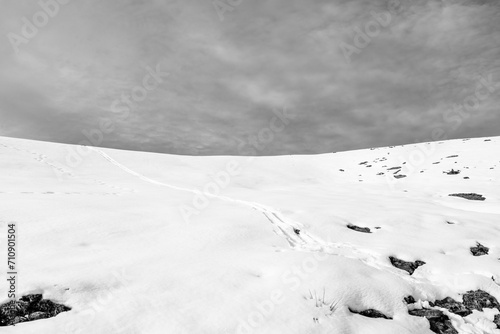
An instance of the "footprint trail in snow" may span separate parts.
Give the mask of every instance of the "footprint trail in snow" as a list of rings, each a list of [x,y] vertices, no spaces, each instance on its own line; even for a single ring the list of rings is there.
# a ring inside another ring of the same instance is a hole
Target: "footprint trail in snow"
[[[152,179],[129,168],[114,159],[100,149],[93,147],[89,147],[111,163],[129,174],[133,175],[146,182],[176,190],[187,192],[197,195],[203,194],[208,197],[249,207],[262,213],[269,221],[273,225],[275,233],[285,238],[291,249],[309,252],[322,252],[332,255],[336,255],[359,260],[368,265],[377,269],[388,271],[405,280],[414,282],[414,278],[393,267],[378,257],[368,250],[364,250],[360,247],[348,243],[328,242],[310,234],[306,231],[302,229],[303,224],[287,219],[277,210],[259,203],[241,200],[225,196],[203,193],[196,189],[187,188],[169,184]],[[293,229],[299,229],[301,233],[295,233]]]

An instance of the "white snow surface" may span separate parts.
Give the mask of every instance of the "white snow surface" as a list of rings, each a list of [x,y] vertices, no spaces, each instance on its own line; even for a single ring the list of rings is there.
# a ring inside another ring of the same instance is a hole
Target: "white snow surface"
[[[429,323],[425,318],[410,316],[404,297],[411,295],[421,304],[448,296],[460,301],[466,291],[481,289],[500,299],[500,137],[448,141],[324,154],[268,157],[194,157],[83,147],[0,137],[0,209],[1,229],[0,240],[1,272],[6,276],[6,247],[7,223],[16,222],[18,227],[18,296],[42,292],[44,297],[73,308],[52,318],[0,328],[1,333],[180,333],[235,333],[430,334]],[[500,333],[492,321],[498,310],[489,309],[464,318],[450,315],[458,333]],[[389,255],[408,261],[421,260],[427,262],[411,275],[390,265]],[[359,311],[375,309],[393,319],[374,319],[351,313],[349,309]],[[447,196],[452,193],[477,193],[486,197],[485,202]],[[469,250],[478,242],[490,248],[488,255],[474,257]],[[347,223],[370,228],[372,233],[362,233],[346,228]],[[7,302],[7,281],[0,285],[0,302]],[[406,178],[394,179],[395,166],[400,166]],[[457,175],[448,175],[442,172],[453,169],[462,171]],[[81,159],[74,155],[68,161],[68,152],[79,152]]]

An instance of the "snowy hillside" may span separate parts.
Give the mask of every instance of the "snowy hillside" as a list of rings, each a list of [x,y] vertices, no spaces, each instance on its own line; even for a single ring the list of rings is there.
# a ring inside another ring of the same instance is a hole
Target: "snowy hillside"
[[[450,297],[461,304],[467,292],[481,290],[500,302],[500,137],[459,140],[307,156],[249,157],[191,157],[80,147],[0,137],[0,176],[1,264],[6,262],[7,223],[15,222],[18,227],[18,297],[30,294],[43,294],[43,298],[68,306],[71,310],[50,318],[0,328],[3,333],[208,333],[236,333],[431,334],[430,322],[416,313],[439,309],[452,326],[447,333],[500,333],[500,311],[494,304],[459,315],[434,302]],[[8,302],[7,281],[0,285],[0,303]],[[470,200],[449,194],[480,194],[484,200]],[[379,318],[368,317],[370,310],[378,311]],[[1,265],[2,278],[7,275],[6,265]]]

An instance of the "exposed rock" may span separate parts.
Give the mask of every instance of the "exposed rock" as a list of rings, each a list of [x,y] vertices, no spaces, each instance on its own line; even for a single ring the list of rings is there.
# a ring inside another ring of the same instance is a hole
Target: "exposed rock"
[[[458,302],[453,299],[449,297],[446,297],[446,298],[442,300],[438,300],[433,303],[430,303],[431,306],[436,306],[444,308],[455,314],[459,315],[463,317],[467,316],[473,313],[472,312],[472,311],[467,308],[463,303]]]
[[[43,299],[41,298],[43,298],[41,294],[33,294],[31,295],[27,295],[20,298],[20,302],[21,301],[25,302],[31,305],[33,305],[37,303]]]
[[[444,315],[443,311],[432,309],[417,309],[413,310],[409,310],[409,314],[415,316],[424,317],[428,320],[430,324],[430,328],[434,333],[443,334],[458,334],[458,332],[452,325],[450,320],[448,316]]]
[[[349,311],[352,313],[359,314],[366,317],[373,318],[381,318],[390,320],[393,318],[388,317],[379,311],[373,309],[369,309],[359,312],[349,308]]]
[[[474,247],[471,247],[470,249],[471,253],[475,256],[480,256],[487,255],[489,252],[489,248],[479,243],[476,243],[478,244]]]
[[[412,304],[416,303],[416,301],[413,296],[409,295],[411,296],[404,297],[404,300],[406,304]]]
[[[407,271],[411,276],[417,268],[425,264],[425,262],[423,261],[418,260],[414,262],[407,262],[396,258],[392,256],[389,257],[389,258],[393,266],[399,269]]]
[[[494,319],[494,323],[495,323],[498,329],[500,329],[500,314],[496,314],[498,315],[495,315]]]
[[[477,290],[475,291],[469,291],[463,295],[463,302],[458,302],[449,297],[429,303],[430,307],[437,307],[444,308],[451,312],[460,316],[465,317],[471,314],[473,310],[481,311],[485,308],[497,308],[500,312],[500,304],[497,299],[486,292],[481,290]],[[431,325],[431,330],[437,333],[449,334],[458,332],[452,327],[448,317],[443,314],[440,310],[432,309],[409,310],[410,315],[426,317],[429,321]],[[411,296],[409,296],[404,298],[407,304],[413,304],[415,299]],[[498,329],[500,327],[500,314],[495,316],[494,321]]]
[[[463,297],[463,303],[468,309],[473,310],[483,311],[483,308],[497,308],[500,312],[500,305],[496,298],[492,296],[486,292],[481,290],[477,290],[475,291],[468,291]]]
[[[398,179],[403,178],[407,177],[405,176],[407,175],[397,174],[399,175],[394,175],[394,178]]]
[[[15,316],[14,319],[13,319],[11,324],[13,325],[24,322],[29,321],[29,319],[25,317],[17,316]]]
[[[41,312],[35,312],[29,315],[29,319],[30,321],[42,319],[47,318],[49,318],[49,315],[47,313]]]
[[[372,233],[371,232],[370,228],[364,227],[360,227],[355,225],[349,224],[348,223],[347,227],[352,230],[354,230],[358,232],[368,233]]]
[[[55,303],[49,300],[43,299],[42,294],[33,294],[21,297],[19,301],[10,301],[6,304],[0,305],[0,326],[5,326],[14,325],[18,323],[53,317],[62,312],[68,311],[72,308],[67,307],[67,306]]]
[[[460,172],[462,171],[458,170],[451,169],[451,170],[443,172],[444,173],[448,175],[456,175],[460,174]]]
[[[396,167],[392,167],[387,169],[388,170],[393,170],[400,169],[403,167],[397,166]]]
[[[448,158],[455,158],[459,156],[457,155],[452,155],[450,156],[446,157]]]
[[[479,194],[473,193],[456,193],[454,194],[449,194],[449,196],[459,197],[464,198],[470,200],[477,200],[484,201],[486,198]]]

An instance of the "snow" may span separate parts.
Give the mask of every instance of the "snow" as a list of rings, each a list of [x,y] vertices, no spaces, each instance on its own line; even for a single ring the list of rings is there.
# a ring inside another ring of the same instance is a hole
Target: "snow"
[[[427,319],[410,316],[403,298],[411,294],[421,304],[449,296],[457,300],[468,290],[483,289],[500,300],[500,153],[500,137],[427,143],[315,155],[266,157],[193,157],[83,147],[0,137],[0,214],[3,232],[8,222],[18,223],[19,254],[18,296],[37,292],[72,309],[55,317],[1,328],[3,333],[361,333],[431,333]],[[465,319],[449,316],[460,333],[500,333],[492,322],[496,309],[473,313]],[[390,264],[389,255],[408,261],[426,261],[412,276]],[[355,310],[375,309],[394,319],[374,319],[351,313],[348,308]],[[486,197],[486,201],[472,201],[447,195],[476,192]],[[478,242],[490,248],[489,255],[474,257],[469,250]],[[370,228],[372,233],[361,233],[346,228],[347,223]],[[7,302],[7,282],[0,285],[0,301]],[[405,178],[394,179],[394,166],[400,166]],[[452,168],[462,170],[458,175],[443,174]],[[0,256],[6,260],[6,247],[1,246]],[[0,239],[5,245],[6,231]]]

